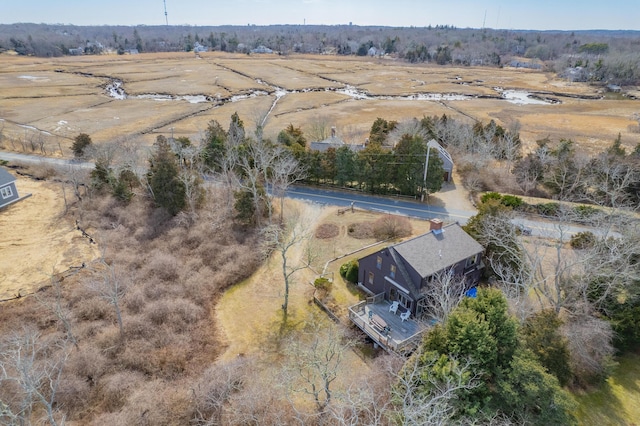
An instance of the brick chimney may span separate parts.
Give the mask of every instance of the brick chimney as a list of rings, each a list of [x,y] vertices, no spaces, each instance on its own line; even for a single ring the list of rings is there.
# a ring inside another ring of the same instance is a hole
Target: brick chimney
[[[442,229],[443,222],[439,219],[435,218],[429,220],[430,224],[430,230],[433,231],[440,232]]]

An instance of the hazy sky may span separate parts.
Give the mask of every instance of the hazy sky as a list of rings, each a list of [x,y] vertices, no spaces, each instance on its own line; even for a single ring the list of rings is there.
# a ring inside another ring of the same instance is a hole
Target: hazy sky
[[[569,30],[592,29],[625,29],[640,30],[640,0],[392,0],[166,0],[169,25],[216,25],[323,24],[331,25],[338,24],[404,26],[453,25],[460,28],[468,27],[477,28],[483,27],[508,29]],[[37,23],[58,23],[80,25],[161,25],[165,23],[163,0],[0,0],[0,23],[32,22]]]

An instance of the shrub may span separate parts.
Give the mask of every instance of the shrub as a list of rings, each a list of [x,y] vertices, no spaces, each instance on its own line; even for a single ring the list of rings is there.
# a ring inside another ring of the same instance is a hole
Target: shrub
[[[580,232],[572,236],[570,242],[571,247],[575,249],[583,249],[590,248],[594,246],[596,242],[596,236],[592,232],[587,231],[583,232]]]
[[[351,261],[344,264],[340,267],[340,275],[346,280],[352,283],[356,283],[358,280],[358,263],[355,259]]]
[[[560,207],[559,203],[551,202],[547,203],[537,204],[536,207],[539,214],[545,216],[556,216],[560,208]]]
[[[481,202],[484,203],[488,201],[489,200],[502,200],[502,195],[496,192],[487,192],[481,196]]]
[[[579,205],[574,208],[574,211],[578,218],[582,220],[586,220],[597,214],[599,211],[598,209],[592,206],[584,205]]]
[[[314,282],[314,285],[317,289],[326,291],[327,292],[331,291],[332,286],[332,282],[328,279],[324,277],[319,277],[321,278],[317,278]]]
[[[501,204],[516,209],[520,208],[524,203],[524,202],[520,197],[511,195],[505,195],[502,197]]]
[[[412,229],[411,224],[407,218],[393,215],[385,215],[374,222],[373,227],[373,233],[375,238],[379,240],[384,240],[388,239],[405,237],[411,235]]]

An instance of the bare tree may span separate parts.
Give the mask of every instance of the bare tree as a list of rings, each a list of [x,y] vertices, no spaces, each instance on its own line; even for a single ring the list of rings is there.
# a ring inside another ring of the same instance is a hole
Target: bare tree
[[[315,117],[311,123],[310,123],[306,133],[308,134],[308,139],[311,141],[322,141],[328,138],[330,134],[330,119],[326,116],[320,115]]]
[[[272,167],[272,171],[270,176],[272,192],[278,196],[280,203],[280,222],[282,222],[284,217],[284,199],[288,188],[294,183],[303,179],[306,175],[306,170],[304,170],[298,161],[286,150],[281,150]]]
[[[198,425],[206,426],[223,424],[223,420],[224,406],[228,404],[233,395],[242,389],[248,377],[247,365],[248,361],[243,358],[239,358],[229,363],[218,363],[209,368],[205,371],[196,387],[192,389],[194,395],[195,409],[195,415],[194,422]]]
[[[117,272],[115,266],[110,264],[104,259],[104,251],[99,263],[100,267],[98,271],[98,277],[93,277],[87,281],[87,287],[101,298],[113,306],[116,315],[116,319],[118,324],[121,342],[125,336],[122,315],[120,304],[126,293],[127,288],[122,277]]]
[[[180,143],[175,141],[171,141],[172,149],[178,158],[179,173],[177,178],[184,184],[185,192],[185,196],[190,214],[194,217],[197,208],[200,204],[203,197],[202,184],[204,172],[202,162],[200,161],[202,154],[202,146],[188,145],[184,146]]]
[[[457,306],[464,297],[467,289],[465,277],[451,274],[445,271],[442,271],[435,274],[433,279],[427,287],[425,298],[419,302],[424,312],[429,312],[430,316],[440,323],[444,323],[448,317],[449,313]]]
[[[338,378],[342,361],[346,350],[351,346],[350,342],[343,339],[344,334],[338,327],[333,324],[325,326],[315,322],[310,324],[301,336],[297,336],[289,341],[286,352],[288,358],[287,371],[288,380],[293,392],[306,394],[312,398],[316,411],[316,415],[321,418],[326,415],[327,407],[331,404],[334,392],[332,388],[333,382]]]
[[[596,318],[588,311],[589,307],[584,307],[588,310],[570,316],[561,328],[563,335],[567,338],[570,354],[570,364],[574,376],[587,383],[594,378],[606,377],[608,369],[610,368],[615,350],[612,345],[613,333],[610,323],[602,319]]]
[[[293,281],[293,275],[300,270],[307,268],[312,263],[312,253],[307,250],[307,259],[291,259],[294,249],[310,240],[311,234],[306,226],[301,220],[297,212],[287,218],[283,226],[272,224],[266,227],[263,231],[265,243],[268,251],[273,250],[280,255],[282,263],[282,273],[284,281],[284,301],[282,305],[285,321],[287,316],[288,308],[289,291]]]
[[[12,398],[0,397],[3,402],[0,409],[0,419],[11,419],[18,420],[16,424],[30,424],[35,407],[44,409],[46,421],[55,426],[65,422],[65,415],[59,412],[59,407],[56,403],[56,396],[62,373],[69,354],[68,340],[56,341],[49,344],[44,343],[37,331],[30,329],[25,329],[20,333],[15,333],[2,344],[0,351],[0,384],[5,384],[17,387],[19,398],[6,403]]]
[[[51,299],[48,294],[43,296],[37,293],[34,295],[39,304],[54,314],[62,326],[69,342],[73,344],[77,347],[77,340],[73,332],[71,324],[72,312],[63,296],[60,281],[56,276],[53,271],[50,276],[51,290],[53,293]]]
[[[452,423],[456,412],[454,403],[461,392],[473,389],[480,385],[480,378],[472,375],[471,362],[451,359],[451,368],[447,374],[437,375],[428,375],[424,373],[438,361],[437,357],[425,357],[419,350],[407,361],[402,369],[397,375],[397,384],[393,390],[396,412],[403,424],[422,425],[447,425]]]
[[[401,369],[405,359],[397,355],[385,354],[375,358],[368,370],[362,371],[357,380],[345,389],[335,394],[334,402],[328,408],[332,421],[336,424],[344,426],[353,426],[364,424],[376,426],[389,424],[394,412],[392,390],[397,382],[397,372]]]

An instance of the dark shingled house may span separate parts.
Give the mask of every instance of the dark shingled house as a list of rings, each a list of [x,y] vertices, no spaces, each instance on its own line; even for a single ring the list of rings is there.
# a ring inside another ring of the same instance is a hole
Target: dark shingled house
[[[400,306],[419,317],[424,313],[420,311],[420,301],[424,296],[424,289],[431,285],[434,275],[443,272],[465,277],[469,288],[478,283],[481,273],[483,247],[463,230],[456,222],[444,227],[441,220],[432,219],[430,232],[386,248],[359,259],[359,283],[374,295],[384,293],[386,301],[399,301]]]
[[[456,222],[445,226],[439,219],[432,219],[430,232],[385,248],[374,253],[359,259],[359,285],[371,295],[367,300],[349,308],[351,320],[373,338],[377,343],[390,350],[402,350],[410,342],[414,342],[425,329],[424,325],[412,318],[430,318],[425,306],[426,290],[431,285],[436,285],[435,275],[446,273],[465,278],[467,287],[472,288],[477,284],[481,276],[483,247],[470,236]]]

